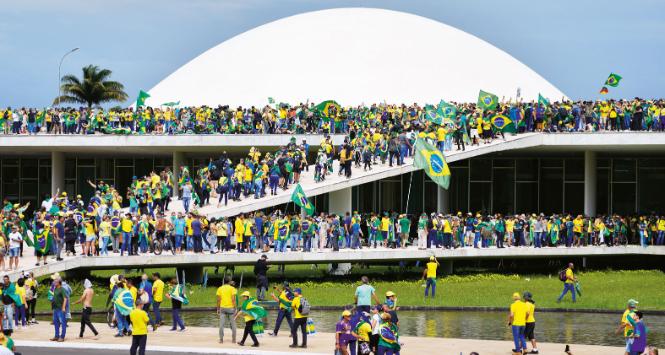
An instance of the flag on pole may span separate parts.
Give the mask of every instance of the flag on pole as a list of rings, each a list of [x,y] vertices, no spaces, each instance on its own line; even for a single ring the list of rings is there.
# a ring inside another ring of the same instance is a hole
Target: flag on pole
[[[547,98],[543,97],[539,92],[538,99],[538,104],[544,107],[548,107],[550,105],[550,101]]]
[[[479,92],[478,101],[477,103],[478,107],[484,110],[495,110],[498,104],[498,97],[495,95],[491,93],[480,90]]]
[[[304,209],[308,215],[313,216],[315,212],[315,208],[308,199],[305,194],[300,184],[298,184],[292,194],[291,198],[292,202],[298,206]]]
[[[141,89],[136,100],[136,104],[137,108],[143,106],[145,106],[145,100],[150,97],[150,94],[142,90]]]
[[[270,104],[274,104],[275,102],[274,98],[272,97],[268,97],[268,103]]]
[[[327,100],[315,106],[314,106],[312,111],[317,112],[321,117],[330,118],[332,113],[331,110],[333,107],[338,114],[340,110],[340,106],[336,101],[332,100]]]
[[[499,130],[503,132],[512,133],[516,133],[516,128],[514,123],[511,119],[504,115],[496,115],[491,118],[491,122],[494,127]]]
[[[603,95],[607,94],[609,91],[607,87],[603,86],[600,91],[599,93]]]
[[[179,106],[180,105],[180,101],[176,101],[178,102],[167,102],[162,104],[162,106],[173,107],[175,106]]]
[[[448,189],[450,181],[450,170],[445,160],[443,153],[423,139],[420,138],[416,140],[415,147],[414,167],[418,169],[423,169],[428,176],[436,183],[443,188]]]
[[[436,124],[441,125],[442,123],[442,117],[438,115],[438,110],[432,105],[426,105],[425,108],[425,118],[429,121]]]
[[[618,86],[620,81],[623,78],[619,75],[614,73],[610,73],[609,77],[606,80],[604,85],[610,86],[612,87],[616,87]]]
[[[438,106],[437,111],[437,115],[441,116],[444,120],[442,120],[446,123],[452,123],[454,124],[453,120],[455,117],[457,112],[455,106],[446,102],[443,100],[441,100]]]

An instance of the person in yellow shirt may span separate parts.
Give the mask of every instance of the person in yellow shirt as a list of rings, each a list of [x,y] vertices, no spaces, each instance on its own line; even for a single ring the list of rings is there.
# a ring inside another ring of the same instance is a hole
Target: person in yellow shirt
[[[627,317],[632,317],[637,310],[637,306],[639,302],[633,299],[629,299],[627,303],[627,308],[622,315],[621,320],[619,326],[616,331],[617,335],[623,332],[626,342],[626,354],[629,354],[631,350],[630,345],[632,345],[634,328],[629,321]]]
[[[147,326],[149,322],[149,318],[146,312],[142,308],[142,303],[138,302],[135,308],[131,311],[129,316],[132,327],[132,343],[130,349],[130,355],[137,355],[137,351],[139,355],[144,355],[147,342]]]
[[[568,267],[565,271],[565,276],[566,280],[564,282],[564,288],[561,294],[557,300],[557,303],[561,301],[567,292],[571,292],[572,296],[573,303],[577,302],[576,301],[576,292],[574,284],[577,280],[574,276],[573,270],[574,266],[573,263],[568,263]]]
[[[426,279],[425,298],[427,298],[431,286],[432,293],[431,294],[433,299],[435,297],[436,285],[437,269],[439,265],[438,261],[435,256],[431,256],[423,272],[423,279]]]
[[[152,302],[153,308],[153,312],[155,316],[155,324],[160,326],[164,324],[161,314],[160,309],[161,304],[164,299],[164,289],[165,285],[163,281],[161,280],[161,276],[159,272],[154,272],[152,275],[153,282],[152,287],[152,294],[153,298]]]
[[[245,227],[244,216],[245,215],[241,214],[235,219],[234,226],[234,231],[237,250],[240,252],[241,248],[243,244],[243,237],[245,233]]]
[[[536,320],[534,315],[535,313],[535,303],[533,297],[531,293],[526,290],[523,295],[524,302],[526,306],[528,315],[526,320],[525,329],[525,339],[531,342],[532,347],[531,354],[539,354],[537,344],[534,332]]]
[[[302,335],[303,340],[300,347],[305,348],[307,347],[307,331],[306,327],[307,323],[307,318],[308,314],[302,314],[303,310],[302,305],[302,300],[303,300],[301,288],[294,288],[294,297],[292,302],[291,307],[293,311],[294,319],[293,327],[291,328],[292,342],[290,346],[292,348],[298,347],[298,328],[300,328]]]
[[[511,326],[514,344],[513,353],[521,353],[526,352],[527,347],[525,337],[525,331],[526,321],[529,316],[526,304],[522,301],[519,293],[515,292],[513,295],[513,302],[510,307],[510,311],[508,321],[508,325]]]
[[[219,344],[223,343],[225,324],[227,320],[230,324],[232,335],[232,342],[236,343],[236,330],[237,332],[236,324],[233,317],[236,312],[237,306],[236,302],[237,290],[234,286],[235,284],[228,275],[224,280],[224,284],[218,288],[216,293],[217,299],[217,313],[220,317],[219,330]]]

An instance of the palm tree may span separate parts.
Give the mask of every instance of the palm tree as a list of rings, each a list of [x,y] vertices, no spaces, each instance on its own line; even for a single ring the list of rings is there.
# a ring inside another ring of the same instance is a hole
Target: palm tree
[[[73,75],[66,75],[61,78],[61,91],[63,94],[55,99],[53,103],[55,106],[62,102],[77,103],[83,103],[87,104],[88,108],[101,103],[116,101],[123,101],[127,100],[128,96],[124,91],[124,87],[120,82],[108,80],[113,71],[106,69],[101,69],[97,66],[91,65],[82,68],[83,74],[82,80]]]

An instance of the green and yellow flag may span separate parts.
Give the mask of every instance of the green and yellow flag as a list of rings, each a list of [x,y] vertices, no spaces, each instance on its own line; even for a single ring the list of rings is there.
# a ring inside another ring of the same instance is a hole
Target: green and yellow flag
[[[438,110],[432,105],[426,105],[425,108],[425,118],[429,121],[436,124],[441,125],[442,123],[442,117],[438,114]]]
[[[609,77],[606,80],[605,85],[613,87],[617,87],[618,86],[620,81],[623,78],[619,75],[614,73],[610,73]]]
[[[437,109],[437,113],[444,118],[448,118],[451,119],[455,117],[457,112],[455,106],[446,102],[442,99],[439,104]]]
[[[538,104],[544,107],[548,107],[550,105],[550,101],[547,98],[543,97],[539,92],[538,99]]]
[[[136,100],[136,106],[137,108],[143,106],[145,106],[145,100],[150,97],[150,94],[142,90],[141,89]]]
[[[491,93],[480,90],[479,93],[477,105],[480,108],[484,110],[495,110],[498,104],[498,97],[495,95]]]
[[[318,113],[321,117],[330,118],[331,118],[331,114],[330,109],[334,107],[339,114],[340,110],[340,106],[336,101],[332,100],[327,100],[315,106],[312,110],[313,111]]]
[[[418,169],[423,169],[430,178],[433,181],[443,188],[448,189],[450,181],[451,172],[445,160],[443,153],[435,147],[427,142],[423,139],[420,138],[416,140],[415,147],[414,167]]]
[[[516,128],[514,123],[511,119],[504,115],[496,115],[491,118],[491,123],[496,129],[501,131],[504,132],[512,133],[516,133]]]
[[[295,204],[300,207],[303,208],[308,215],[313,216],[315,212],[315,208],[311,202],[307,198],[300,184],[297,184],[295,189],[292,194],[291,198],[294,203]]]

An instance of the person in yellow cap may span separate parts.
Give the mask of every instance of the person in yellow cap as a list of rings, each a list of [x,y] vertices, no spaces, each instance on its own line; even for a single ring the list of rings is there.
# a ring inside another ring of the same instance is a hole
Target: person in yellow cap
[[[435,256],[431,256],[423,272],[422,278],[426,279],[425,296],[427,299],[429,290],[431,286],[432,293],[431,291],[432,298],[435,298],[436,286],[437,269],[439,265],[438,261]]]
[[[388,307],[390,310],[395,311],[399,309],[397,305],[397,298],[396,294],[392,291],[387,291],[386,294],[386,298],[385,303]]]
[[[528,308],[526,304],[522,301],[519,293],[515,292],[512,297],[514,302],[510,306],[510,311],[508,319],[508,326],[511,326],[515,349],[511,350],[515,353],[522,353],[526,351],[527,347],[525,337],[525,331],[526,321],[529,315]]]

